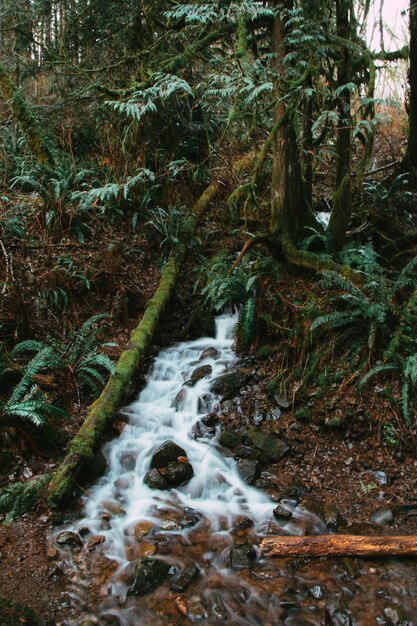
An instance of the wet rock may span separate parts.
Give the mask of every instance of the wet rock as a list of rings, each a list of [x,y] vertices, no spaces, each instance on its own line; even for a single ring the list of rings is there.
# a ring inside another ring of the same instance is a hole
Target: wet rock
[[[189,600],[187,610],[187,614],[192,622],[196,621],[196,622],[208,619],[208,615],[206,610],[199,597],[191,597]]]
[[[245,530],[253,526],[255,522],[251,519],[245,516],[242,515],[237,517],[236,518],[234,522],[234,528],[240,530]]]
[[[252,546],[243,545],[241,546],[235,546],[231,549],[230,556],[230,567],[234,570],[240,570],[252,568],[254,559],[256,554]]]
[[[153,453],[150,467],[151,469],[158,468],[168,465],[172,461],[176,461],[178,457],[185,457],[186,453],[184,449],[171,440],[167,440]]]
[[[281,521],[285,522],[290,520],[293,516],[292,512],[288,510],[283,506],[280,504],[273,510],[273,514],[275,518],[279,521]]]
[[[161,468],[158,470],[170,487],[178,487],[187,482],[194,476],[194,472],[192,466],[189,462],[174,461],[170,463],[165,467]]]
[[[231,449],[235,448],[240,444],[242,440],[242,436],[240,434],[231,432],[223,432],[218,436],[217,440],[220,445]]]
[[[192,564],[182,570],[171,585],[170,589],[174,591],[181,592],[198,576],[200,571],[196,564]]]
[[[74,532],[70,531],[61,531],[57,536],[55,541],[60,545],[82,546],[82,541],[78,534]]]
[[[202,413],[209,410],[213,400],[212,394],[211,396],[210,392],[198,397],[198,413]]]
[[[322,599],[323,597],[323,593],[322,589],[320,585],[316,585],[309,590],[309,591],[312,596],[316,599]]]
[[[250,460],[243,460],[238,463],[238,470],[240,475],[244,481],[248,484],[253,484],[259,475],[260,471],[259,462]]]
[[[133,533],[136,540],[138,541],[140,540],[150,532],[154,526],[152,522],[146,521],[141,521],[143,522],[139,522],[135,525]]]
[[[201,421],[204,426],[209,428],[214,427],[218,419],[218,417],[217,413],[210,413],[200,419],[202,420]]]
[[[219,592],[213,592],[208,599],[208,607],[210,615],[213,618],[222,621],[229,621],[229,614],[224,604],[221,596]]]
[[[167,520],[163,520],[160,525],[160,528],[165,531],[177,531],[182,530],[182,526],[175,521],[176,520],[169,519]]]
[[[168,489],[169,487],[168,483],[164,476],[156,469],[151,469],[145,474],[144,479],[145,484],[152,489],[156,489],[161,490]]]
[[[200,380],[211,374],[212,370],[212,366],[210,365],[206,365],[196,368],[192,373],[190,379],[192,385],[194,385]]]
[[[134,452],[130,451],[125,451],[120,454],[119,459],[120,464],[122,468],[126,471],[132,471],[135,469],[136,461],[136,455]]]
[[[184,510],[185,515],[182,519],[182,523],[183,527],[189,528],[194,526],[198,523],[200,522],[202,516],[201,515],[198,511],[189,507],[185,507]]]
[[[55,558],[58,556],[58,550],[52,546],[47,549],[47,554],[48,558],[54,559]]]
[[[152,556],[156,552],[156,548],[154,544],[147,542],[143,541],[145,542],[140,542],[135,548],[135,558]]]
[[[132,482],[132,477],[128,475],[122,475],[117,478],[114,482],[114,486],[119,490],[125,490],[129,488],[131,486]]]
[[[371,515],[372,521],[378,524],[388,525],[393,523],[394,519],[394,515],[393,510],[385,506],[381,506],[375,511]]]
[[[101,506],[104,510],[113,515],[117,516],[121,515],[125,512],[119,503],[114,501],[102,501]]]
[[[257,448],[260,454],[261,460],[273,462],[274,463],[279,461],[289,450],[288,444],[281,440],[277,435],[261,431],[255,428],[253,428],[248,431],[247,436],[255,448]]]
[[[176,396],[174,402],[175,407],[177,411],[179,411],[183,409],[187,398],[187,391],[186,387],[182,387]]]
[[[236,394],[240,390],[244,383],[245,379],[244,375],[241,373],[236,371],[224,374],[215,379],[211,386],[211,390],[217,395],[223,398],[229,398]]]
[[[341,521],[341,517],[339,512],[335,505],[331,503],[325,503],[323,507],[323,519],[328,530],[337,530],[339,526]]]
[[[134,569],[133,582],[129,590],[129,594],[140,596],[144,595],[155,589],[167,578],[170,569],[170,565],[160,559],[149,557],[138,559]]]
[[[208,359],[208,358],[212,359],[216,359],[220,357],[220,353],[217,349],[213,347],[209,347],[203,351],[199,359],[200,360]]]
[[[105,542],[105,536],[101,535],[92,535],[89,539],[87,545],[89,551],[90,551],[94,550],[96,546],[101,544],[101,543]]]

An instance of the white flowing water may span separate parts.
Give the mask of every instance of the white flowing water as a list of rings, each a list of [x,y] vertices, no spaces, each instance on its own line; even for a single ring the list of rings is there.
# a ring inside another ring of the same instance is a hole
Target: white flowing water
[[[148,376],[146,385],[134,402],[123,411],[127,422],[120,436],[103,447],[109,468],[104,477],[89,492],[84,499],[84,516],[71,528],[89,537],[99,535],[101,543],[94,546],[94,558],[99,553],[114,565],[111,574],[101,585],[100,593],[105,599],[94,613],[97,619],[104,615],[114,618],[114,623],[124,625],[157,623],[155,610],[148,607],[146,601],[133,599],[128,595],[136,549],[134,529],[138,523],[150,522],[154,529],[155,556],[166,560],[179,570],[186,565],[197,562],[200,570],[199,589],[236,587],[236,575],[229,568],[231,547],[234,541],[231,531],[237,516],[248,516],[254,523],[253,534],[262,532],[273,521],[272,512],[276,505],[261,491],[248,485],[239,474],[236,461],[227,455],[209,432],[193,439],[192,430],[205,414],[219,410],[219,400],[211,391],[212,382],[236,363],[232,336],[237,317],[222,315],[216,319],[216,336],[178,344],[159,353]],[[154,452],[166,440],[171,440],[184,449],[195,474],[188,483],[176,489],[154,491],[143,482]],[[196,367],[210,365],[213,372],[191,386],[184,385]],[[296,522],[310,515],[301,508],[293,508],[294,519],[285,526],[288,534],[300,534]],[[203,623],[216,623],[225,619],[215,607]],[[191,528],[180,522],[191,511],[198,521]],[[217,358],[200,358],[206,348],[215,348],[218,352]],[[249,618],[238,617],[234,623],[245,624],[259,623]],[[248,582],[244,582],[244,604],[252,592]],[[181,388],[186,394],[179,407],[175,399]],[[89,610],[88,601],[84,600],[84,611]],[[164,527],[162,522],[167,520],[171,527]],[[69,623],[80,624],[82,619]],[[237,590],[242,593],[241,583]],[[234,611],[229,608],[229,617]],[[83,584],[88,587],[90,580]]]

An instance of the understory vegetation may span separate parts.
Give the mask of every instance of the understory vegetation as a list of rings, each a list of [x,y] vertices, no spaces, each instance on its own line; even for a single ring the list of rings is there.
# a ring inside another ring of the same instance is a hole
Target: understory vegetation
[[[376,49],[367,42],[370,3],[339,0],[262,2],[256,0],[182,3],[140,1],[46,2],[31,0],[25,3],[4,2],[0,10],[2,32],[0,70],[0,347],[0,447],[19,446],[19,436],[50,446],[49,433],[67,429],[73,434],[85,414],[85,406],[100,394],[129,335],[155,290],[164,262],[189,254],[173,303],[181,320],[191,308],[211,315],[228,308],[240,310],[235,339],[239,353],[251,353],[266,364],[263,385],[271,400],[286,398],[299,422],[317,419],[323,426],[347,427],[353,416],[344,396],[360,405],[369,404],[365,419],[376,424],[386,445],[415,451],[417,402],[417,194],[417,78],[414,46],[394,50]],[[402,71],[408,62],[410,81],[406,113],[396,93],[380,96],[376,89],[380,75]],[[191,209],[213,182],[217,190],[197,229],[190,228]],[[410,5],[411,42],[416,35],[413,26],[415,7]],[[338,394],[337,414],[325,407]],[[315,413],[308,404],[311,398],[322,402]]]

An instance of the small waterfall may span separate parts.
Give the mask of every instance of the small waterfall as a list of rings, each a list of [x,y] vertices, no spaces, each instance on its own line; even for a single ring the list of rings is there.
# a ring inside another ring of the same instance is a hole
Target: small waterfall
[[[197,564],[200,574],[196,590],[210,608],[206,615],[189,619],[208,624],[228,619],[230,624],[261,624],[243,608],[251,600],[259,614],[261,607],[268,613],[268,601],[255,594],[249,581],[230,569],[230,555],[234,545],[233,526],[236,518],[249,518],[253,524],[252,534],[260,533],[272,523],[272,511],[276,505],[261,491],[246,484],[239,474],[236,461],[227,456],[210,433],[193,438],[193,429],[206,414],[219,411],[219,399],[211,390],[212,382],[237,362],[233,347],[233,331],[237,317],[224,314],[216,318],[216,336],[178,344],[159,353],[147,378],[147,384],[133,403],[122,411],[127,422],[120,436],[106,445],[103,450],[108,464],[107,472],[84,498],[84,515],[71,528],[83,536],[92,538],[92,549],[84,554],[85,570],[91,578],[92,594],[104,598],[94,610],[95,620],[128,626],[138,624],[175,623],[157,616],[156,608],[166,592],[158,590],[138,601],[127,594],[136,557],[151,554],[167,560],[177,571],[192,563]],[[195,474],[188,483],[176,489],[152,490],[144,482],[154,451],[167,440],[171,440],[184,449]],[[210,365],[211,373],[191,385],[187,384],[195,368]],[[138,524],[142,524],[145,535],[142,544],[134,534]],[[107,578],[101,575],[103,558],[112,571]],[[287,523],[286,530],[289,534],[299,532],[295,524]],[[83,606],[75,610],[84,615],[90,608],[83,599]],[[220,601],[215,594],[219,589],[225,591]],[[300,509],[300,518],[310,514]],[[77,619],[70,624],[83,624]],[[94,574],[94,559],[98,571]],[[80,561],[77,565],[79,578]],[[200,613],[205,610],[203,602]],[[85,598],[85,584],[82,591]]]

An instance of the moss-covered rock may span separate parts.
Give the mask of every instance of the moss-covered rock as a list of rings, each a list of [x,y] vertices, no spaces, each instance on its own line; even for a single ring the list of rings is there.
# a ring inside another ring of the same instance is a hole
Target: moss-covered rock
[[[247,436],[251,443],[258,451],[260,460],[267,462],[277,462],[288,452],[289,448],[288,444],[281,440],[278,436],[273,433],[269,433],[261,431],[255,428],[252,428],[248,431]]]
[[[242,441],[242,437],[240,434],[231,432],[222,432],[218,438],[218,443],[224,447],[232,449],[237,447]]]
[[[234,371],[222,375],[215,379],[211,386],[211,390],[216,394],[222,397],[223,399],[232,397],[239,392],[245,381],[245,377],[244,374],[238,371]]]

